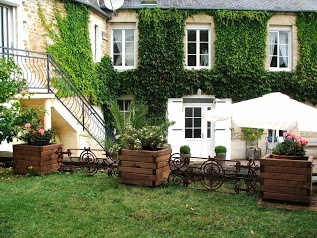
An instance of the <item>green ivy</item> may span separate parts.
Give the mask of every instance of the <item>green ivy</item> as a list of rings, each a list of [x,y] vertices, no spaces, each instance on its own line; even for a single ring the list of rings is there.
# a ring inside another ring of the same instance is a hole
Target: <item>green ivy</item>
[[[316,85],[317,81],[317,13],[299,13],[297,21],[299,49],[300,55],[296,70],[292,72],[269,72],[265,71],[267,23],[273,13],[263,11],[193,10],[179,10],[172,8],[165,10],[157,8],[151,9],[144,8],[138,12],[138,69],[119,72],[114,70],[108,55],[96,67],[92,60],[91,49],[88,34],[88,22],[89,10],[84,5],[64,1],[67,14],[64,18],[57,11],[55,12],[59,33],[53,32],[51,25],[42,20],[43,24],[49,30],[50,37],[54,40],[54,44],[48,47],[48,51],[54,56],[85,94],[92,97],[96,103],[102,104],[123,94],[133,94],[136,100],[146,102],[149,108],[150,117],[155,120],[161,120],[165,117],[168,98],[194,94],[200,87],[204,92],[220,98],[229,97],[236,101],[250,99],[274,91],[279,91],[301,101],[309,101],[317,105]],[[215,62],[212,69],[188,70],[184,67],[185,54],[184,49],[185,20],[195,14],[202,14],[214,16],[216,37],[215,46]]]
[[[134,71],[134,77],[130,77],[133,83],[129,79],[125,80],[126,89],[147,103],[152,117],[160,119],[165,117],[168,97],[181,97],[185,95],[196,93],[198,88],[209,94],[213,94],[219,97],[230,97],[237,101],[250,98],[270,91],[264,68],[266,29],[267,21],[272,14],[264,12],[257,12],[209,11],[193,11],[177,10],[173,8],[166,10],[156,9],[143,9],[138,13],[139,47],[139,64],[138,69]],[[185,20],[195,14],[207,14],[215,17],[216,33],[216,61],[212,70],[186,70],[184,66],[184,44]]]
[[[271,14],[264,12],[248,12],[216,11],[215,18],[216,43],[215,48],[216,55],[215,70],[217,77],[215,87],[215,93],[217,97],[229,97],[236,101],[243,100],[262,95],[270,91],[269,86],[265,77],[265,71],[264,64],[266,55],[265,54],[267,29],[266,30],[267,22]]]
[[[100,89],[93,87],[96,80],[95,64],[93,61],[89,35],[89,10],[85,5],[63,0],[66,12],[66,16],[62,16],[55,2],[54,15],[57,21],[55,28],[52,23],[47,23],[43,10],[40,5],[38,12],[43,26],[48,30],[48,34],[54,43],[50,45],[47,45],[47,51],[54,57],[75,83],[84,95],[96,102],[97,100],[96,94],[99,94],[95,90],[99,91]],[[58,30],[55,31],[56,26]]]
[[[296,76],[295,80],[299,91],[295,95],[297,99],[304,101],[310,101],[314,104],[317,104],[317,96],[316,92],[317,84],[317,13],[300,13],[296,22],[298,29],[298,34],[299,50],[300,58],[295,72]]]

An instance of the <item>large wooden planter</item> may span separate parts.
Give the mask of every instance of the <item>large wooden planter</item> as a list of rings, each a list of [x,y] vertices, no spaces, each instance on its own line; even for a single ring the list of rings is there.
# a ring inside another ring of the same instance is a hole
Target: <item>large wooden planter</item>
[[[310,203],[311,194],[312,190],[312,166],[313,156],[306,156],[301,160],[294,159],[280,158],[276,159],[271,155],[266,155],[260,159],[260,197],[264,199],[269,199],[293,202]]]
[[[24,175],[33,171],[37,175],[44,175],[58,170],[59,166],[57,162],[58,155],[55,153],[61,144],[54,144],[42,146],[37,146],[25,144],[18,144],[13,146],[13,172],[16,174],[20,174]]]
[[[129,184],[150,186],[152,187],[157,186],[161,184],[167,180],[170,173],[169,161],[171,153],[171,149],[162,149],[157,151],[139,150],[133,150],[123,149],[119,152],[118,179],[119,182]]]

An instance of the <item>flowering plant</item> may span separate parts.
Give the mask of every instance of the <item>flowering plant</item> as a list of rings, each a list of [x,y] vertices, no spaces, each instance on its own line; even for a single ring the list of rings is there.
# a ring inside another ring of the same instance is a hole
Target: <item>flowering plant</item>
[[[307,146],[308,142],[309,141],[302,137],[294,134],[291,134],[287,132],[286,131],[283,135],[284,141],[276,146],[272,151],[273,154],[282,155],[290,155],[295,156],[300,155],[304,155],[306,154],[305,147]]]
[[[139,129],[134,128],[130,125],[128,125],[125,132],[122,136],[121,138],[121,142],[124,149],[125,148],[135,150],[157,150],[157,149],[166,147],[167,139],[167,131],[165,127],[163,125],[159,126],[144,126],[143,128]]]
[[[36,122],[32,123],[26,123],[23,128],[22,135],[18,138],[25,142],[34,142],[42,140],[46,140],[50,141],[54,138],[55,132],[53,128],[52,128],[45,130]]]

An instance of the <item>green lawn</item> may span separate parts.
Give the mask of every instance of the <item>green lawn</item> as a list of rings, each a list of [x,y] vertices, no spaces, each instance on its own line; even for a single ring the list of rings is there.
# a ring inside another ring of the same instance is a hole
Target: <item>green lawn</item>
[[[258,197],[244,194],[229,194],[190,189],[182,187],[164,185],[156,188],[151,188],[119,184],[116,179],[103,174],[98,174],[93,177],[87,177],[82,174],[54,174],[42,177],[15,176],[11,171],[0,168],[0,237],[113,237],[117,238],[126,237],[178,237],[182,238],[215,237],[244,237],[263,237],[274,238],[283,237],[310,238],[317,237],[317,211],[291,211],[280,209],[257,207]]]

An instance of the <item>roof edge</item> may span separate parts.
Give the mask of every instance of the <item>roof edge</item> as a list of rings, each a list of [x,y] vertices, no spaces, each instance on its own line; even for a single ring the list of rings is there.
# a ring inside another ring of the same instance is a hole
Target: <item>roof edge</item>
[[[112,16],[102,10],[101,8],[97,7],[91,3],[89,3],[79,0],[71,0],[71,1],[83,4],[89,7],[90,7],[99,13],[103,16],[107,18],[108,20],[112,18]]]
[[[155,9],[153,8],[167,9],[174,8],[178,10],[223,10],[242,11],[258,11],[277,12],[317,12],[316,10],[312,10],[308,9],[304,10],[299,10],[273,9],[251,9],[231,8],[220,8],[202,7],[198,8],[192,7],[185,7],[165,6],[156,6],[158,5],[153,6],[147,5],[149,6],[138,7],[140,6],[124,6],[119,9],[124,10],[141,10],[145,8]]]

